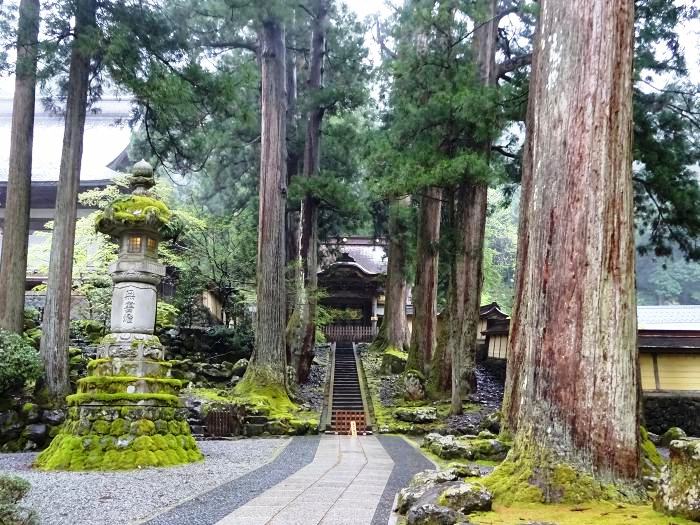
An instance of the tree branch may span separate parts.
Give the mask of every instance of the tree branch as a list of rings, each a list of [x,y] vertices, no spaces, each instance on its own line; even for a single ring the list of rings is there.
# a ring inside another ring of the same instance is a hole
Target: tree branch
[[[213,48],[222,49],[220,48],[229,49],[244,49],[252,52],[257,53],[258,48],[257,43],[249,41],[241,40],[234,40],[232,41],[210,42],[203,42],[202,45]]]
[[[505,78],[505,75],[508,73],[532,63],[532,53],[526,53],[526,54],[515,56],[509,59],[504,62],[497,65],[497,78]]]
[[[508,151],[503,147],[501,146],[493,145],[490,150],[497,152],[502,155],[509,158],[514,159],[519,159],[520,157],[516,154],[512,153]]]

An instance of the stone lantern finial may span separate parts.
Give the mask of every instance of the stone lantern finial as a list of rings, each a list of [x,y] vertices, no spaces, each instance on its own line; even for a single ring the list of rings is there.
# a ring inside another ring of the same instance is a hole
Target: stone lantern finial
[[[130,183],[134,194],[142,194],[155,185],[154,170],[150,163],[143,159],[132,166],[132,175],[130,179]]]

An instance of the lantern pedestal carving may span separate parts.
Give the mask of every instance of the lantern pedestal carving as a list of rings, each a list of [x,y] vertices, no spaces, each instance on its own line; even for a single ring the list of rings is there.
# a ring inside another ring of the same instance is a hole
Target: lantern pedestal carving
[[[170,377],[171,362],[163,361],[163,347],[154,332],[157,300],[157,286],[165,273],[165,267],[157,261],[157,243],[170,232],[172,217],[165,204],[148,195],[147,191],[153,184],[153,169],[143,161],[134,165],[131,195],[117,199],[99,215],[96,226],[98,230],[118,239],[120,248],[119,258],[110,268],[114,285],[111,318],[111,333],[103,339],[97,358],[88,364],[89,375],[78,382],[78,393],[67,397],[68,415],[61,431],[46,450],[37,457],[36,466],[43,469],[78,470],[112,470],[175,465],[198,461],[203,458],[191,433],[187,418],[187,410],[182,407],[178,396],[182,381]]]

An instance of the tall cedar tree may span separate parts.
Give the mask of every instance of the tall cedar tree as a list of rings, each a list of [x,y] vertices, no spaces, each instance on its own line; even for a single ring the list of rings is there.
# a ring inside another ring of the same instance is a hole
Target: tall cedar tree
[[[285,201],[287,189],[286,167],[286,107],[287,101],[286,84],[285,27],[283,21],[271,14],[263,18],[259,37],[260,47],[259,51],[262,77],[261,94],[261,150],[257,266],[256,278],[257,294],[256,333],[255,347],[247,370],[236,390],[243,392],[268,387],[286,393],[286,358],[285,335],[286,316],[285,289]]]
[[[565,0],[544,0],[541,5],[529,97],[522,191],[515,304],[510,338],[506,390],[503,409],[505,429],[514,434],[514,448],[507,462],[516,469],[529,469],[527,481],[541,490],[545,502],[567,497],[566,487],[557,486],[556,472],[568,467],[602,481],[633,485],[639,478],[639,421],[637,405],[638,385],[634,272],[635,268],[632,173],[632,114],[633,0],[593,0],[585,5]]]
[[[469,394],[476,391],[476,352],[483,273],[483,260],[488,188],[484,181],[461,181],[456,189],[454,214],[456,234],[456,244],[449,278],[450,312],[448,318],[449,328],[447,345],[451,360],[452,374],[451,405],[450,414],[462,414],[462,400]],[[488,89],[496,84],[496,56],[498,23],[497,12],[497,0],[488,0],[479,4],[482,9],[482,17],[476,17],[472,51],[480,83]],[[474,139],[475,149],[482,149],[485,160],[490,157],[491,141]]]
[[[410,206],[410,197],[406,196],[395,199],[389,208],[388,226],[387,269],[385,285],[385,297],[384,314],[379,331],[373,342],[374,347],[382,350],[391,349],[406,350],[410,341],[405,306],[408,292],[407,273],[407,246],[406,239],[408,226],[406,216]]]
[[[315,322],[318,297],[318,222],[319,204],[316,196],[307,191],[302,203],[301,212],[301,230],[299,256],[301,269],[304,277],[304,290],[298,292],[303,295],[301,319],[300,341],[295,341],[292,357],[298,383],[304,383],[309,376],[315,341],[316,326]],[[320,171],[321,153],[321,130],[325,109],[318,95],[323,86],[323,66],[326,47],[326,28],[328,21],[328,0],[315,0],[310,9],[312,17],[311,54],[307,84],[307,93],[312,101],[306,120],[306,137],[303,164],[303,175],[307,178],[317,177]]]
[[[439,246],[442,203],[442,191],[440,187],[431,186],[425,189],[420,197],[419,217],[417,226],[415,283],[413,291],[414,317],[407,363],[407,369],[414,369],[420,371],[427,377],[430,373],[430,369],[437,340],[437,301]]]
[[[21,0],[19,8],[19,13],[17,37],[17,52],[11,135],[4,233],[0,269],[0,328],[19,333],[23,331],[25,281],[27,258],[30,210],[30,200],[37,58],[38,54],[38,36],[40,21],[40,7],[39,0]]]
[[[89,41],[96,28],[96,0],[77,0],[76,5],[74,35],[71,49],[64,133],[54,225],[51,246],[46,302],[44,313],[40,350],[45,370],[45,376],[49,397],[60,402],[69,391],[67,348],[69,343],[69,333],[74,245],[78,194],[83,146],[83,139],[89,82],[92,45]]]
[[[437,297],[440,231],[442,203],[442,189],[437,186],[429,186],[422,191],[419,202],[419,214],[417,222],[415,276],[413,292],[414,317],[406,366],[407,370],[418,370],[425,376],[429,376],[434,351],[437,340]],[[427,53],[430,35],[424,27],[419,27],[415,36],[415,47],[418,53]],[[427,100],[428,94],[424,93],[422,98]]]

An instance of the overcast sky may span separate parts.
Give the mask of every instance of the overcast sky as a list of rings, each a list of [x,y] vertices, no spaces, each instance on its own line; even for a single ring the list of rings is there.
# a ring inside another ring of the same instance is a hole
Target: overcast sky
[[[691,79],[696,83],[700,83],[700,20],[694,20],[681,30],[680,35],[680,40],[684,50]],[[348,6],[357,13],[360,18],[361,18],[379,13],[383,17],[391,15],[391,10],[385,4],[383,0],[345,0]],[[0,98],[7,98],[12,96],[13,90],[13,78],[0,77]],[[677,0],[678,2],[696,5],[700,2],[700,0]],[[368,34],[368,45],[371,47],[376,47],[375,43]],[[395,3],[400,3],[400,0],[395,0]]]

